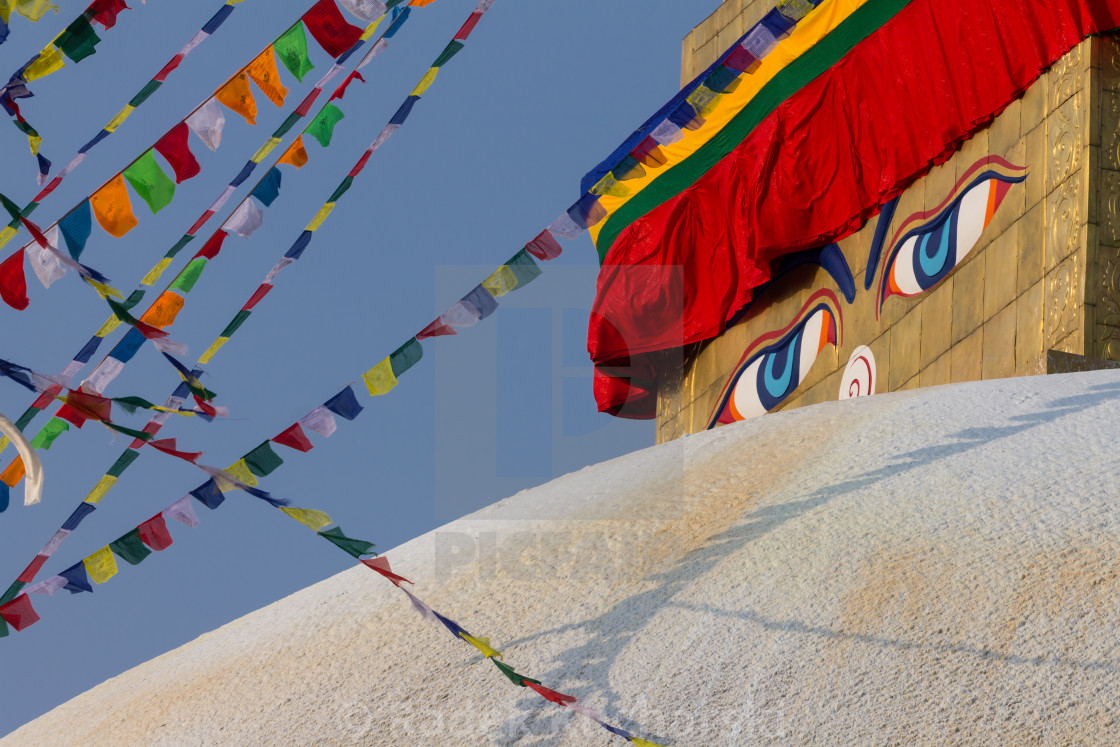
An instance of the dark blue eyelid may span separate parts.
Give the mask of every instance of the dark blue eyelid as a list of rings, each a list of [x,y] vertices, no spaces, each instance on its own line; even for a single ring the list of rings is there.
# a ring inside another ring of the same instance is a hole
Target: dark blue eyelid
[[[899,199],[898,196],[882,206],[870,251],[864,282],[865,291],[870,288],[878,265],[881,252],[886,239],[886,235],[894,216]]]

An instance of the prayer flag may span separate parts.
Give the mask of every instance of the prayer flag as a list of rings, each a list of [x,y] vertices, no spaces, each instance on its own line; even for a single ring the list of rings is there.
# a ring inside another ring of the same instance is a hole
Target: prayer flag
[[[317,533],[354,557],[358,559],[362,555],[371,553],[375,545],[366,541],[347,537],[340,528],[336,527],[325,531],[319,531]]]
[[[312,509],[281,507],[280,510],[292,518],[308,527],[313,531],[317,533],[324,528],[334,523],[330,516],[324,512]]]
[[[325,437],[331,436],[337,430],[337,424],[333,414],[324,406],[320,406],[296,423],[306,429],[317,433]]]
[[[190,495],[186,495],[178,500],[162,513],[163,516],[173,519],[189,527],[195,527],[199,523],[190,500]]]
[[[31,442],[31,448],[36,449],[49,450],[56,439],[64,432],[69,430],[69,424],[57,417],[52,417],[36,435]]]
[[[215,479],[213,477],[189,493],[193,496],[205,506],[211,510],[215,509],[224,502],[225,496],[219,488]],[[187,525],[192,526],[197,525],[197,519],[195,519],[195,523]]]
[[[479,312],[479,319],[485,319],[497,309],[498,305],[489,291],[480,284],[462,299],[463,302],[472,306]]]
[[[512,682],[516,685],[523,687],[528,683],[540,684],[538,680],[532,679],[519,674],[511,667],[507,665],[494,657],[489,660]]]
[[[67,214],[58,222],[58,226],[65,241],[70,255],[74,259],[78,261],[91,233],[92,221],[89,200],[85,200],[73,210]]]
[[[560,245],[552,235],[546,229],[526,245],[525,249],[534,256],[545,261],[550,260],[558,256],[562,253],[562,249]]]
[[[471,327],[480,319],[481,313],[478,308],[464,300],[460,301],[443,313],[440,318],[442,322],[453,327]]]
[[[61,529],[70,532],[74,531],[79,525],[84,518],[94,511],[96,507],[92,504],[83,501],[71,514],[63,524]]]
[[[393,572],[391,569],[388,559],[384,557],[377,557],[373,558],[363,559],[360,562],[386,578],[399,588],[401,583],[406,583],[413,584],[409,580]]]
[[[21,76],[25,82],[30,82],[47,76],[61,69],[66,65],[61,50],[49,43],[24,70]]]
[[[332,412],[348,420],[353,420],[364,409],[358,402],[351,387],[348,386],[322,405]]]
[[[152,213],[156,214],[170,203],[175,193],[175,184],[161,169],[155,159],[154,150],[148,150],[139,158],[122,172],[124,176],[136,192],[148,205]]]
[[[38,22],[43,15],[49,10],[53,10],[57,14],[59,6],[55,5],[48,0],[14,0],[14,11],[34,22]]]
[[[112,543],[108,546],[116,555],[131,565],[137,565],[152,552],[142,541],[138,529],[134,529]]]
[[[229,235],[222,230],[218,230],[209,238],[202,248],[195,256],[210,259],[215,257],[219,254],[225,239]]]
[[[137,529],[141,540],[154,551],[162,551],[171,545],[173,541],[166,524],[163,514],[158,514],[147,521],[139,525]]]
[[[112,28],[116,22],[117,15],[124,10],[129,9],[124,0],[95,0],[86,8],[86,12],[89,16],[91,20],[97,22],[106,29]]]
[[[227,478],[233,478],[236,482],[235,487],[241,490],[243,485],[252,488],[256,487],[259,483],[255,476],[249,468],[244,458],[243,458],[223,470],[224,475],[219,475],[216,479],[219,487],[223,487],[223,481],[228,481]]]
[[[149,440],[146,444],[166,454],[194,463],[202,454],[202,452],[185,452],[177,450],[176,438],[164,438],[166,439]]]
[[[330,57],[337,58],[353,46],[361,37],[362,29],[347,23],[333,0],[320,0],[303,15],[302,20],[313,37]]]
[[[210,98],[184,121],[211,151],[216,151],[220,144],[225,121],[224,113],[215,98]]]
[[[156,328],[161,329],[172,324],[186,301],[183,297],[170,291],[164,291],[144,314],[140,320]]]
[[[269,441],[265,441],[243,457],[246,464],[251,472],[259,477],[265,477],[283,464],[283,460],[272,450]]]
[[[23,268],[24,250],[20,249],[5,260],[0,265],[0,298],[11,307],[17,310],[25,310],[29,304],[26,281]]]
[[[482,637],[478,638],[469,635],[464,632],[460,632],[460,636],[469,643],[476,648],[487,658],[501,657],[501,653],[491,647],[489,638]]]
[[[185,294],[191,291],[204,269],[207,263],[206,258],[200,257],[196,257],[186,266],[172,282],[169,287],[169,290],[175,290]]]
[[[337,106],[328,103],[308,126],[305,132],[317,140],[323,148],[329,146],[332,140],[334,127],[345,115]]]
[[[113,577],[118,571],[116,561],[110,548],[107,546],[84,558],[83,564],[91,580],[97,584],[104,583]]]
[[[25,475],[25,466],[21,456],[16,456],[3,473],[0,473],[0,480],[10,487],[15,487]],[[17,428],[19,424],[17,421]]]
[[[59,575],[66,580],[64,588],[73,594],[81,592],[92,592],[93,589],[88,577],[84,564],[80,562],[63,571]]]
[[[290,164],[298,169],[308,162],[308,156],[303,144],[301,134],[290,146],[278,162],[278,164]]]
[[[282,178],[281,171],[277,168],[273,166],[265,176],[254,188],[250,194],[266,206],[270,206],[279,195]]]
[[[527,686],[535,691],[547,700],[562,706],[566,706],[577,701],[575,697],[557,692],[534,682],[526,682]]]
[[[464,46],[463,42],[452,39],[432,64],[432,68],[439,68],[446,64],[451,58],[461,50]]]
[[[435,616],[434,611],[423,602],[417,598],[407,590],[398,586],[409,598],[413,606],[424,620],[433,620]]]
[[[347,77],[341,85],[332,94],[329,100],[330,101],[343,99],[349,86],[355,79],[360,80],[364,83],[365,81],[364,77],[357,70],[353,70]]]
[[[134,215],[123,176],[119,173],[90,197],[90,204],[97,221],[106,232],[118,238],[123,237],[139,223]]]
[[[48,556],[41,554],[37,554],[16,580],[21,583],[29,583],[33,581],[36,575],[48,559]]]
[[[273,438],[274,442],[284,445],[302,452],[308,452],[314,447],[298,422],[297,422]]]
[[[33,593],[52,596],[66,586],[67,582],[60,574],[41,581],[28,588],[27,593]]]
[[[33,608],[29,597],[25,594],[21,594],[14,599],[0,606],[0,617],[18,631],[25,629],[40,619]]]
[[[236,234],[243,238],[247,238],[263,224],[264,215],[262,211],[251,198],[246,198],[230,217],[222,226],[223,230]]]
[[[231,110],[243,116],[250,125],[255,125],[255,118],[257,110],[255,100],[252,93],[247,75],[244,70],[236,75],[216,91],[214,98]]]
[[[394,375],[398,377],[407,371],[421,359],[423,355],[423,349],[419,342],[413,337],[391,354],[389,358]]]
[[[85,14],[78,16],[53,42],[75,63],[95,53],[95,46],[100,40]]]
[[[278,107],[282,107],[288,90],[282,83],[278,74],[275,55],[271,46],[261,52],[245,69],[247,74],[273,104]]]
[[[304,76],[314,67],[308,56],[306,36],[302,22],[297,22],[273,44],[273,48],[282,63],[297,80],[302,82]]]
[[[180,183],[193,177],[200,173],[200,166],[189,147],[189,127],[185,121],[179,123],[165,134],[153,148],[168,161],[174,171],[176,183]]]
[[[339,3],[349,12],[359,18],[367,22],[372,22],[386,13],[386,4],[380,0],[339,0]]]
[[[77,411],[86,418],[97,420],[111,420],[111,400],[95,394],[71,389],[66,396],[66,404]]]
[[[441,316],[428,325],[416,335],[416,339],[421,340],[439,336],[453,335],[457,334],[454,328],[447,324]]]
[[[37,242],[31,242],[25,248],[27,258],[34,273],[44,287],[49,288],[51,284],[64,276],[67,268],[62,264],[61,259],[48,249],[39,246]],[[56,225],[49,232],[48,244],[57,248],[58,240],[58,229]]]
[[[520,288],[537,278],[542,272],[540,268],[532,258],[527,248],[524,248],[517,253],[506,263],[506,267],[515,275],[517,282],[515,288]]]
[[[388,356],[364,374],[362,378],[371,396],[377,396],[385,394],[392,390],[398,384],[397,379],[393,372],[390,360]]]
[[[517,286],[517,278],[509,267],[502,265],[483,281],[481,285],[484,288],[495,298],[500,297],[512,290]]]

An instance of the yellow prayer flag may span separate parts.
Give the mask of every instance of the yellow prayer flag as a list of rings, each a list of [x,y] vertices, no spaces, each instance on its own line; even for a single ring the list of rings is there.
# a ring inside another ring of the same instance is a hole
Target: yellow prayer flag
[[[5,226],[3,230],[0,230],[0,249],[2,247],[18,234],[18,230],[9,226]]]
[[[318,510],[298,508],[281,507],[280,510],[292,518],[308,527],[314,532],[318,532],[324,528],[334,523],[330,516],[324,512]]]
[[[94,214],[100,226],[111,235],[118,238],[123,237],[139,223],[134,215],[123,175],[119,173],[90,197],[90,203]]]
[[[313,219],[307,226],[305,230],[313,231],[317,230],[328,217],[334,209],[335,203],[325,203]]]
[[[109,475],[103,475],[95,487],[90,493],[85,500],[86,503],[95,504],[99,502],[113,487],[119,478]]]
[[[504,295],[517,287],[518,283],[517,277],[510,267],[503,265],[482,282],[482,287],[489,291],[492,296],[497,297]]]
[[[154,285],[165,270],[170,266],[172,259],[168,257],[164,257],[159,263],[150,270],[146,276],[142,279],[141,284],[146,286],[150,286]]]
[[[242,458],[230,466],[225,469],[225,472],[249,487],[255,487],[259,484],[257,478],[250,470],[244,459]]]
[[[209,363],[210,360],[213,356],[229,339],[228,337],[218,337],[199,359],[200,363],[204,365]]]
[[[289,164],[299,169],[308,162],[308,156],[302,140],[302,134],[289,146],[288,149],[278,162],[280,164]]]
[[[108,132],[112,133],[127,119],[135,108],[130,105],[125,105],[104,128]]]
[[[246,67],[245,71],[275,106],[282,107],[288,90],[281,82],[278,72],[273,48],[269,46]]]
[[[434,81],[438,73],[439,68],[431,67],[426,73],[421,80],[409,95],[418,97],[423,95]]]
[[[2,436],[0,439],[0,454],[4,451],[10,443],[10,439],[6,436]]]
[[[38,135],[28,135],[30,151],[34,155],[38,155],[41,146],[42,137]]]
[[[82,561],[91,580],[98,584],[104,583],[115,575],[118,569],[115,558],[110,548],[106,546],[87,557]]]
[[[96,337],[103,339],[113,332],[121,323],[117,317],[113,316],[106,320],[106,321],[95,334]]]
[[[365,373],[362,377],[372,397],[388,393],[397,385],[398,381],[392,369],[390,358],[387,357]]]
[[[36,59],[24,70],[23,78],[28,82],[45,77],[65,67],[65,60],[60,49],[51,44],[41,51]]]
[[[162,330],[173,323],[177,315],[184,305],[185,299],[175,292],[168,290],[163,292],[142,316],[139,320]]]
[[[502,658],[501,653],[490,646],[490,639],[485,637],[474,637],[460,631],[460,636],[469,643],[480,651],[486,658]]]
[[[281,143],[280,138],[275,137],[271,137],[254,155],[250,160],[256,164],[260,164],[275,147]]]
[[[104,298],[110,297],[120,299],[124,298],[123,294],[117,289],[111,286],[92,279],[87,277],[81,278],[90,285]]]
[[[255,100],[252,93],[247,75],[243,70],[215,92],[215,98],[222,104],[233,111],[243,116],[249,124],[255,125],[255,118],[257,110]]]
[[[48,0],[15,0],[14,8],[16,12],[34,22],[39,21],[42,16],[49,10],[53,10],[57,14],[59,6],[53,4]]]

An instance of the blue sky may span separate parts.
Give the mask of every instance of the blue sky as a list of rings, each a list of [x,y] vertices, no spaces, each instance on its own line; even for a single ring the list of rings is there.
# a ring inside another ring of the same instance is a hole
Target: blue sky
[[[189,450],[205,450],[204,463],[224,466],[309,411],[379,361],[506,260],[578,196],[579,179],[678,89],[681,38],[720,3],[583,0],[555,3],[498,1],[387,146],[378,151],[298,263],[279,277],[276,288],[208,368],[207,385],[232,412],[221,421],[176,420],[163,431]],[[261,486],[300,505],[327,510],[350,534],[376,542],[381,552],[477,508],[563,473],[652,444],[653,426],[596,414],[584,336],[596,271],[595,250],[586,237],[569,243],[535,283],[504,298],[497,314],[462,334],[425,343],[425,357],[390,395],[373,400],[359,390],[364,412],[306,455],[276,447],[286,463]],[[0,734],[7,732],[96,684],[220,625],[353,565],[348,557],[261,502],[238,493],[214,513],[200,509],[200,527],[171,526],[176,544],[95,589],[95,593],[32,598],[42,622],[0,641]],[[171,332],[196,358],[224,327],[380,130],[469,13],[475,0],[440,0],[415,12],[384,54],[362,71],[368,82],[350,87],[330,149],[308,142],[309,162],[300,172],[285,171],[282,192],[251,239],[231,238],[203,276]],[[217,9],[218,1],[180,3],[153,0],[123,13],[91,57],[31,86],[38,96],[22,103],[57,171]],[[156,140],[295,20],[311,0],[248,0],[113,137],[104,142],[33,217],[48,226]],[[119,241],[95,228],[83,258],[127,291],[182,234],[327,68],[327,56],[311,42],[315,69],[300,86],[283,70],[291,94],[283,111],[259,96],[256,128],[229,112],[222,147],[213,154],[191,137],[203,173],[179,186],[174,202],[155,217],[134,197],[139,226]],[[43,459],[47,480],[42,505],[24,508],[20,487],[0,520],[0,586],[7,587],[128,443],[94,424],[63,435]],[[71,274],[45,291],[28,272],[30,307],[22,312],[0,307],[0,356],[51,374],[59,371],[105,318],[108,307]],[[167,506],[205,478],[197,469],[149,450],[44,568],[41,579],[66,568]],[[84,7],[61,0],[60,13],[33,24],[17,16],[0,54],[7,75],[38,50]],[[112,396],[138,395],[160,403],[176,385],[175,375],[148,345],[107,391]],[[1,124],[0,190],[22,205],[37,191],[25,138],[9,124]],[[14,420],[30,403],[29,392],[0,380],[0,410]],[[27,237],[26,232],[0,252],[5,258]],[[140,414],[120,421],[141,428]]]

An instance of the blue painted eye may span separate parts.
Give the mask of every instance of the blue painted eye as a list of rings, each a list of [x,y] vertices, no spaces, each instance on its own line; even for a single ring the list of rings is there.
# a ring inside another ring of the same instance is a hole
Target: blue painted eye
[[[829,344],[835,344],[837,330],[834,314],[823,304],[815,307],[804,320],[795,326],[776,342],[762,349],[742,364],[733,376],[718,409],[718,416],[710,424],[733,422],[762,415],[776,407],[793,393],[804,380],[820,352]]]

